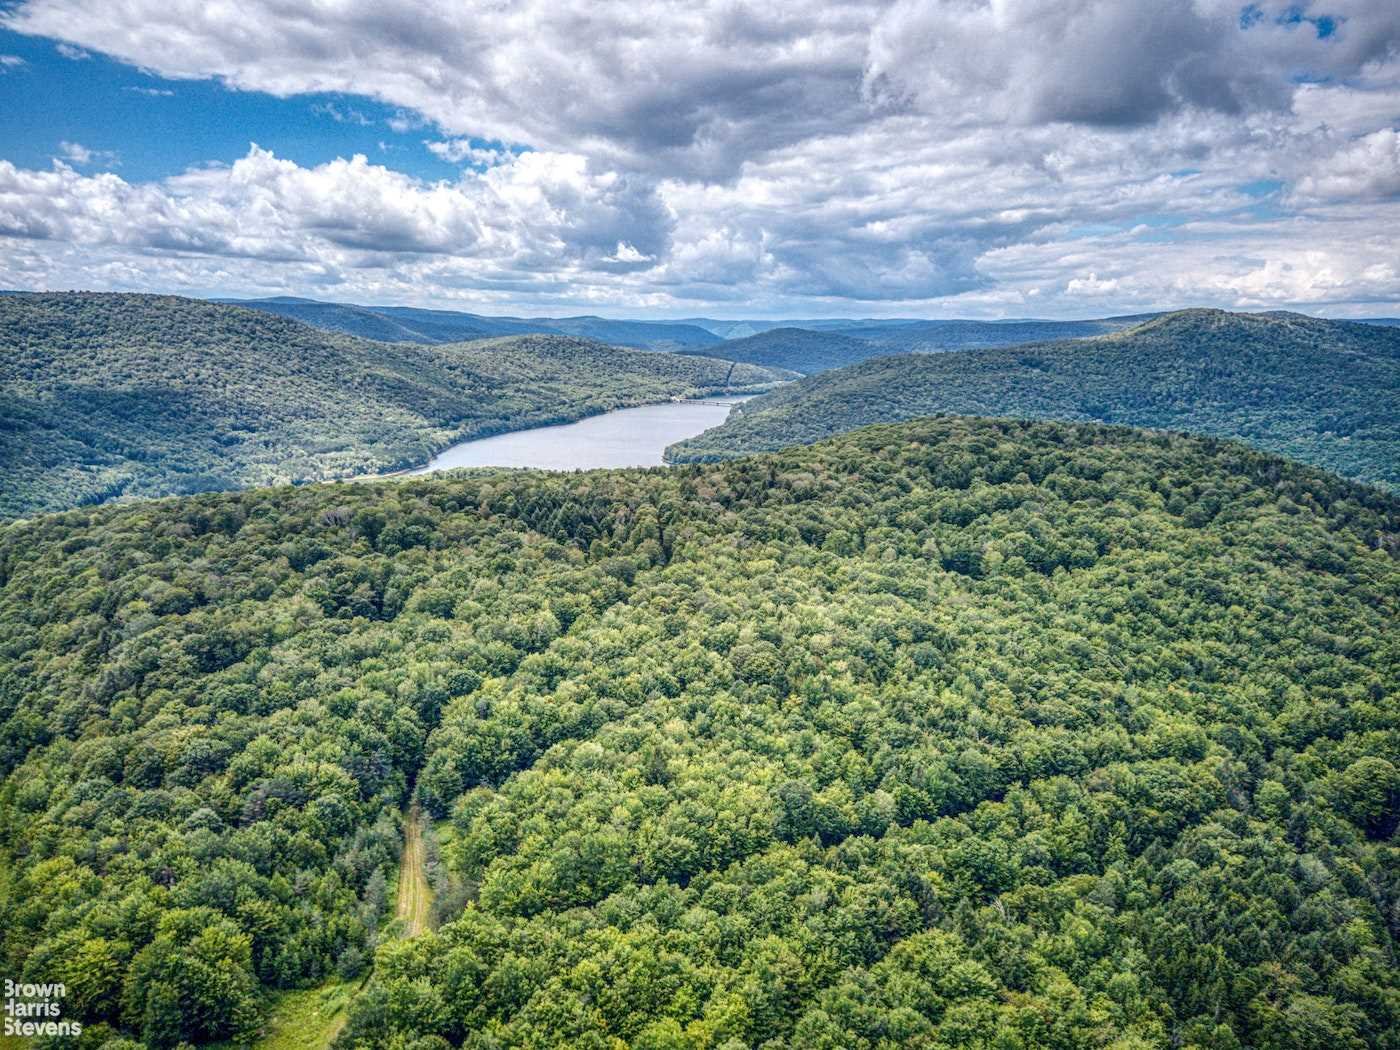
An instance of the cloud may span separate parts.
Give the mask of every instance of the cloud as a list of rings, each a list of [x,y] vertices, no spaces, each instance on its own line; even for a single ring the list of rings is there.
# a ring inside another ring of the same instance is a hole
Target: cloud
[[[124,86],[123,91],[150,97],[173,97],[176,93],[170,89],[165,89],[142,86]]]
[[[318,9],[315,17],[277,0],[254,0],[238,5],[209,4],[194,0],[31,0],[0,18],[0,24],[15,31],[65,40],[173,78],[218,77],[233,87],[286,95],[332,92],[368,96],[426,118],[451,135],[618,157],[627,167],[727,176],[753,150],[792,142],[857,122],[867,109],[858,92],[869,28],[882,6],[877,2],[830,5],[814,1],[771,12],[745,12],[726,0],[640,7],[629,0],[527,0],[519,4],[478,6],[467,20],[454,0],[428,0],[415,4],[352,0]]]
[[[476,7],[468,20],[452,0],[343,0],[309,15],[280,0],[225,5],[186,0],[28,0],[0,16],[0,25],[106,54],[168,78],[216,78],[236,89],[350,99],[316,105],[328,118],[356,122],[355,97],[390,106],[389,129],[463,170],[452,180],[426,182],[361,157],[304,168],[263,150],[155,183],[136,184],[73,172],[0,169],[0,210],[30,280],[60,281],[85,251],[99,274],[188,288],[333,288],[378,299],[592,305],[688,313],[716,303],[743,303],[767,313],[1084,314],[1193,303],[1286,305],[1279,295],[1340,310],[1400,292],[1389,256],[1399,228],[1395,123],[1400,114],[1400,8],[1391,0],[852,0],[839,4],[802,0],[762,9],[721,0],[638,5],[628,0],[534,0]]]
[[[92,56],[89,52],[80,48],[64,43],[60,43],[56,46],[56,50],[59,55],[71,61],[83,61],[90,60]]]
[[[947,116],[954,122],[1065,123],[1118,127],[1140,126],[1189,110],[1237,114],[1288,109],[1298,80],[1354,77],[1370,63],[1392,56],[1400,42],[1400,8],[1380,0],[1340,0],[1331,4],[1328,36],[1301,12],[1310,5],[1250,4],[1243,19],[1238,3],[1136,0],[900,0],[875,24],[864,86],[871,98]]]
[[[6,54],[0,54],[0,76],[7,72],[19,70],[27,65],[24,59],[18,56]]]
[[[352,107],[338,105],[332,102],[315,103],[310,108],[314,114],[328,117],[337,123],[350,124],[361,126],[371,126],[375,122],[360,111]]]
[[[406,255],[450,255],[475,262],[481,270],[506,267],[532,271],[572,267],[610,269],[621,261],[616,248],[623,240],[647,257],[666,250],[670,218],[654,195],[613,174],[593,174],[582,157],[534,152],[482,174],[466,173],[460,181],[426,183],[370,162],[362,155],[305,168],[255,146],[232,166],[195,169],[157,183],[131,184],[112,174],[87,176],[60,162],[49,172],[24,170],[0,160],[0,236],[221,256],[256,258],[272,263],[313,261],[328,267],[390,266]],[[74,143],[63,143],[64,156],[78,165],[94,162],[97,153]]]
[[[385,121],[390,130],[398,134],[404,134],[427,126],[427,122],[420,116],[403,111],[399,111]]]
[[[1350,79],[1400,46],[1400,10],[1391,0],[1329,0],[1325,37],[1314,4],[1257,3],[1245,19],[1236,0],[866,0],[837,5],[810,0],[763,12],[722,0],[639,6],[629,0],[526,0],[519,4],[482,6],[466,21],[451,0],[409,4],[346,0],[309,17],[294,5],[268,0],[228,6],[189,0],[30,0],[0,19],[10,29],[69,41],[171,77],[217,77],[236,87],[282,95],[330,91],[372,97],[433,121],[447,133],[579,152],[660,174],[729,179],[753,155],[861,126],[887,112],[917,110],[945,125],[1064,122],[1114,127],[1143,125],[1189,108],[1234,114],[1287,108],[1299,79]]]
[[[118,156],[114,151],[102,150],[94,150],[75,142],[61,141],[59,145],[59,150],[63,159],[73,164],[84,166],[96,164],[111,166],[120,162]]]
[[[1119,280],[1112,278],[1101,279],[1096,272],[1091,272],[1086,276],[1073,278],[1066,284],[1066,292],[1071,295],[1099,296],[1108,295],[1119,289]]]
[[[1317,163],[1313,169],[1299,180],[1295,188],[1298,201],[1313,203],[1336,201],[1375,201],[1400,199],[1400,133],[1388,127],[1348,143]]]
[[[441,159],[450,163],[468,163],[473,165],[487,167],[504,162],[512,156],[511,151],[500,148],[478,147],[468,137],[438,141],[424,141],[426,148]]]

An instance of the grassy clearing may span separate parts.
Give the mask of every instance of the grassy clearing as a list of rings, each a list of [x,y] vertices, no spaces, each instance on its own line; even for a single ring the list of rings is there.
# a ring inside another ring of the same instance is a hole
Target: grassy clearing
[[[348,1007],[359,985],[358,981],[333,980],[316,988],[279,993],[274,1000],[263,1029],[263,1036],[253,1045],[259,1050],[326,1050],[344,1025],[348,1015]]]

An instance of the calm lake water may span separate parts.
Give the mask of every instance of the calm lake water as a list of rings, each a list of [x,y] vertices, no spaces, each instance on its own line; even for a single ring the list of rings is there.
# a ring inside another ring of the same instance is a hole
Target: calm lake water
[[[662,454],[667,446],[725,422],[731,406],[748,398],[730,397],[701,402],[674,402],[616,410],[569,424],[529,429],[459,443],[436,455],[427,465],[408,473],[417,474],[462,467],[525,467],[561,470],[663,465]]]

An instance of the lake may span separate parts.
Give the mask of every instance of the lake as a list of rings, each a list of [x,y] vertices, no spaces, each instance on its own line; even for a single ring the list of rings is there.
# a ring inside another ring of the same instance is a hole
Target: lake
[[[414,475],[462,467],[523,467],[564,470],[663,465],[662,455],[667,446],[724,423],[732,406],[748,398],[727,397],[698,401],[680,401],[616,410],[568,424],[528,429],[458,443],[441,452],[422,467],[408,472]]]

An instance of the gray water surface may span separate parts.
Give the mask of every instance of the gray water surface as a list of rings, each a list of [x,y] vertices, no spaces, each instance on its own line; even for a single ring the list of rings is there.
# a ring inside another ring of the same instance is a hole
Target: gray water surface
[[[462,442],[441,452],[422,467],[408,473],[417,474],[462,467],[525,467],[561,470],[663,465],[663,450],[671,444],[696,435],[725,421],[732,405],[747,400],[743,396],[696,401],[683,401],[616,410],[568,424],[530,429]]]

